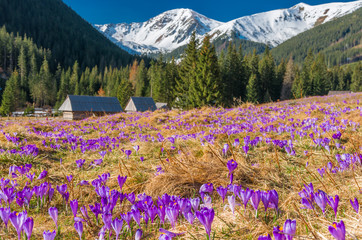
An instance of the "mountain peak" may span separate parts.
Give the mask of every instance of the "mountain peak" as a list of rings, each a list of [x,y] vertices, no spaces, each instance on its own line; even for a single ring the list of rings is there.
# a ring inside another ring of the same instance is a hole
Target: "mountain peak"
[[[122,48],[127,49],[131,52],[146,53],[169,52],[188,43],[193,32],[195,31],[198,38],[202,38],[207,33],[212,37],[212,41],[222,36],[238,36],[239,38],[267,44],[273,47],[300,33],[310,29],[318,25],[343,16],[356,10],[362,6],[362,0],[358,1],[343,3],[331,3],[313,6],[307,4],[302,2],[290,8],[270,11],[246,16],[224,23],[211,19],[188,8],[179,8],[166,11],[142,23],[95,25],[97,29]]]

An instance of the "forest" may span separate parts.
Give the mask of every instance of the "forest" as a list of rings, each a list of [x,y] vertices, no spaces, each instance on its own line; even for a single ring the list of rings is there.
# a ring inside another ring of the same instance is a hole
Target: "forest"
[[[23,109],[30,106],[49,106],[58,108],[68,95],[84,95],[117,96],[123,108],[131,96],[152,96],[156,102],[166,102],[171,106],[186,109],[205,106],[215,106],[230,107],[245,102],[262,103],[293,98],[327,94],[329,90],[341,90],[362,91],[361,72],[362,68],[361,61],[353,65],[337,65],[328,69],[324,53],[315,55],[310,49],[302,64],[295,64],[292,59],[282,59],[278,65],[268,47],[260,56],[256,52],[245,54],[240,46],[237,50],[234,44],[229,44],[227,50],[217,54],[207,35],[200,44],[194,35],[184,51],[180,61],[172,60],[167,62],[163,59],[162,55],[148,64],[143,60],[134,60],[132,64],[122,67],[85,67],[84,71],[76,60],[72,67],[63,67],[58,63],[56,70],[52,71],[49,65],[49,61],[52,57],[52,51],[37,46],[30,38],[8,33],[4,26],[0,31],[0,67],[2,72],[0,97],[2,101],[0,110],[2,115],[7,115],[17,109]]]

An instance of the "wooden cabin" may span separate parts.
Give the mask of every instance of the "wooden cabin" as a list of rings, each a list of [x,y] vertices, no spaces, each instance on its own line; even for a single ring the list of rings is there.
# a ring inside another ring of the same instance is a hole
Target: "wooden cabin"
[[[116,97],[106,97],[92,96],[88,96],[68,95],[66,99],[58,110],[63,112],[63,118],[66,120],[77,120],[82,119],[93,116],[100,116],[108,114],[113,114],[118,113],[123,111],[121,105]]]
[[[125,109],[126,112],[136,112],[153,111],[157,110],[156,104],[155,103],[152,97],[131,97],[126,106]]]
[[[328,96],[336,95],[343,94],[348,94],[353,92],[349,91],[329,91],[328,94]]]

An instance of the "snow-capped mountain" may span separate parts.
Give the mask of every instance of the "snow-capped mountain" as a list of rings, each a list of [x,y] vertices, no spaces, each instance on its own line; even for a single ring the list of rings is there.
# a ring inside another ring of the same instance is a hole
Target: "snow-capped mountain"
[[[136,23],[126,24],[128,23],[115,24],[95,25],[97,29],[105,34],[109,38],[123,48],[136,52],[142,53],[165,52],[172,50],[186,44],[190,39],[192,32],[196,30],[196,35],[200,37],[215,28],[221,25],[223,23],[208,18],[190,9],[176,9],[174,10],[167,11],[143,23]]]
[[[282,9],[265,12],[239,18],[225,23],[214,20],[189,9],[178,9],[167,11],[143,23],[130,23],[95,25],[98,30],[118,45],[132,53],[147,53],[168,52],[187,44],[193,31],[196,31],[197,38],[201,38],[207,33],[214,39],[221,37],[228,37],[235,35],[241,38],[257,42],[264,43],[275,46],[302,32],[310,29],[317,25],[327,22],[353,12],[362,6],[362,0],[344,3],[331,3],[313,6],[304,3],[300,3],[288,9]]]

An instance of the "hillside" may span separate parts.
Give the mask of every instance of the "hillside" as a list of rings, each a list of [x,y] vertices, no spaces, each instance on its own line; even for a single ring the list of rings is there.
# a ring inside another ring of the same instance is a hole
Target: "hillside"
[[[91,67],[98,65],[102,70],[106,65],[117,66],[123,66],[131,62],[135,57],[122,50],[111,42],[60,0],[0,0],[0,26],[6,25],[7,31],[17,33],[23,36],[26,35],[32,39],[40,47],[51,49],[53,58],[51,62],[53,70],[58,62],[64,67],[72,66],[77,59],[80,65],[83,70],[86,66]]]
[[[279,62],[282,58],[287,59],[292,55],[296,63],[301,63],[306,56],[309,48],[313,50],[314,53],[321,52],[325,54],[328,65],[332,66],[338,64],[344,64],[350,62],[357,61],[362,59],[362,46],[361,48],[362,40],[362,8],[361,8],[352,13],[332,21],[318,26],[312,29],[302,33],[286,41],[275,48],[271,50],[273,55]]]
[[[109,116],[91,118],[78,121],[65,121],[61,119],[0,119],[0,198],[2,202],[0,235],[10,239],[25,239],[25,235],[31,236],[30,240],[43,239],[62,239],[72,240],[83,239],[193,240],[216,239],[270,240],[303,239],[362,239],[360,202],[361,204],[362,168],[361,109],[362,93],[317,97],[259,105],[245,104],[230,109],[206,107],[187,111],[174,110],[168,111],[121,113]],[[25,224],[23,232],[16,219]],[[339,238],[332,237],[338,230]],[[54,237],[43,238],[43,234]]]

